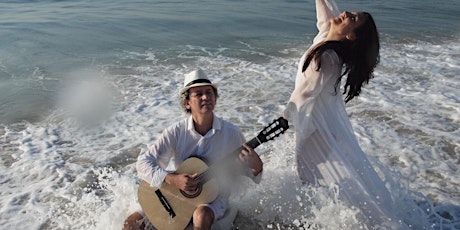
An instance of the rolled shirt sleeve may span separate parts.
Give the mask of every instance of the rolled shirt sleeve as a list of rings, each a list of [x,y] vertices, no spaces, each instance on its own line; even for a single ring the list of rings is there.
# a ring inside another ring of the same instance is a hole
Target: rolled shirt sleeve
[[[173,137],[175,132],[174,127],[169,128],[164,130],[162,134],[158,140],[144,152],[139,155],[136,165],[139,177],[152,185],[152,186],[159,187],[161,186],[167,174],[175,171],[176,165],[173,163],[176,156],[175,151],[173,147],[176,141]]]

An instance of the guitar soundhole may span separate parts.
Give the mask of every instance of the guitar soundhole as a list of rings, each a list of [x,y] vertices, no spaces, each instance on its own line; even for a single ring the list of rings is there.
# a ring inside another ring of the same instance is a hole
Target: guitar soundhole
[[[195,191],[191,192],[180,190],[181,193],[184,197],[189,198],[194,198],[198,197],[201,193],[203,188],[202,187],[200,184]]]

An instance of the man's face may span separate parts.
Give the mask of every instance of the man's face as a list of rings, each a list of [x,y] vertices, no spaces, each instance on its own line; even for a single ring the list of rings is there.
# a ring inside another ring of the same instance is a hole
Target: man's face
[[[189,89],[189,98],[190,99],[185,102],[185,106],[186,108],[191,110],[192,114],[202,114],[213,111],[216,104],[216,96],[214,93],[213,87],[209,85],[205,85],[207,86],[201,86],[193,87]]]

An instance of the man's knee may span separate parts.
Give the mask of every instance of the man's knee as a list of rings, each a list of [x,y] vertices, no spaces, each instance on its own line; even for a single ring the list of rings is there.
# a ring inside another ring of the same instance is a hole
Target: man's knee
[[[193,221],[194,229],[198,229],[202,230],[211,229],[211,227],[214,221],[214,213],[211,208],[210,208],[206,206],[200,206],[194,211],[193,216]]]
[[[144,217],[139,212],[135,212],[129,216],[128,217],[125,221],[124,223],[123,230],[142,230],[145,228]]]

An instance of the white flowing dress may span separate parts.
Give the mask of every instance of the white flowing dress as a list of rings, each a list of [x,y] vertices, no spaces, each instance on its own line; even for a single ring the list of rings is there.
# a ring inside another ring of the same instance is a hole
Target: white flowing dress
[[[342,71],[342,63],[334,50],[326,50],[321,57],[321,69],[316,71],[317,63],[313,60],[304,73],[302,70],[308,51],[300,58],[294,89],[283,115],[295,126],[297,170],[300,178],[304,183],[325,186],[338,186],[341,200],[350,205],[360,209],[363,214],[365,223],[370,226],[386,226],[392,229],[405,229],[405,226],[399,224],[396,217],[392,214],[393,208],[393,203],[389,192],[361,149],[355,135],[345,108],[345,104],[340,89],[335,90],[335,84]],[[319,31],[310,49],[324,40],[329,30],[330,25],[329,20],[340,14],[334,0],[316,0],[317,24]]]

